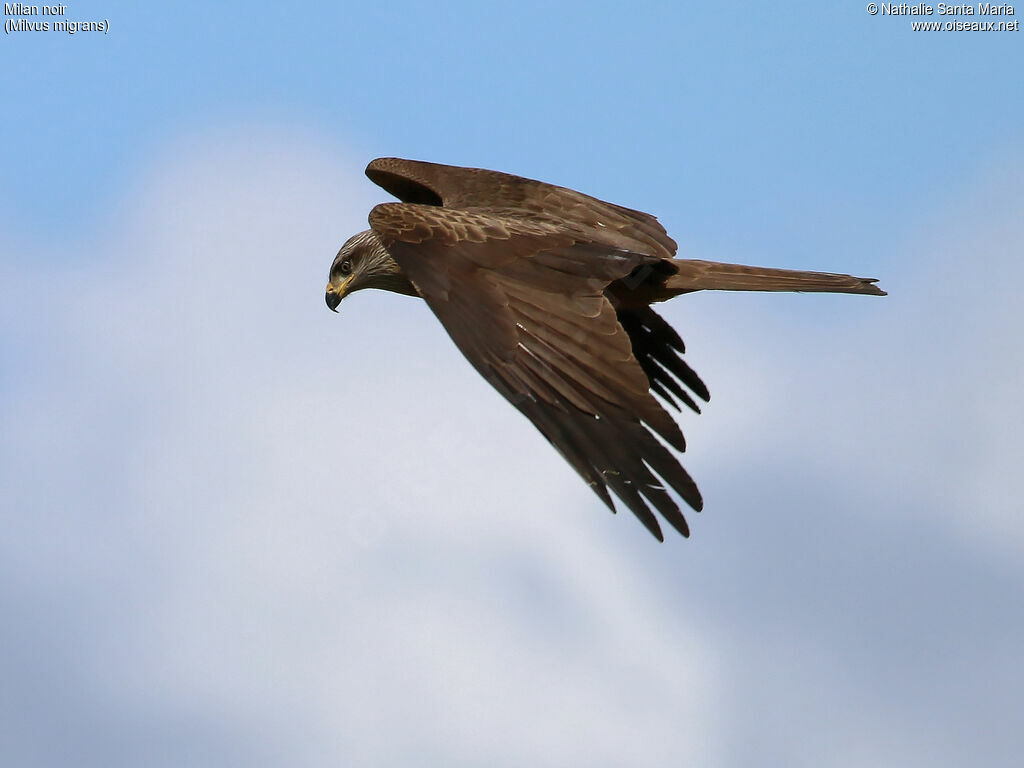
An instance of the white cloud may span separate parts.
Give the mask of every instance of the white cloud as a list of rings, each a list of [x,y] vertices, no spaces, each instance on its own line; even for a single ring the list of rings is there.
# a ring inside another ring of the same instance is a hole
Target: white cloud
[[[17,700],[1,704],[25,725],[7,736],[26,763],[54,761],[69,749],[81,762],[138,764],[158,742],[168,764],[283,762],[290,764],[845,764],[899,754],[901,764],[935,764],[933,721],[946,728],[956,757],[974,748],[928,658],[975,646],[960,675],[990,672],[1006,648],[997,632],[979,639],[968,626],[927,638],[899,623],[907,615],[925,629],[941,625],[934,587],[899,572],[901,558],[930,569],[967,530],[978,538],[951,558],[983,593],[1005,583],[983,560],[1020,552],[1018,445],[1006,425],[1017,423],[1021,345],[1012,345],[1021,315],[1012,288],[1019,274],[1021,189],[1004,179],[973,194],[980,202],[967,220],[936,219],[894,253],[909,264],[883,276],[890,298],[699,296],[668,306],[715,398],[706,415],[682,420],[692,449],[686,461],[709,500],[693,541],[655,545],[627,511],[613,519],[527,423],[478,378],[420,302],[384,294],[356,295],[332,316],[321,294],[331,256],[378,197],[353,163],[306,136],[226,133],[179,144],[151,167],[98,240],[72,246],[9,242],[22,256],[2,266],[13,297],[2,307],[5,354],[18,363],[3,379],[2,481],[14,503],[0,551],[0,597],[16,620],[8,637],[16,697],[36,697],[40,715]],[[61,744],[45,737],[47,711],[78,725]],[[983,736],[997,750],[1018,737],[989,729]],[[994,712],[1012,677],[979,707]],[[997,626],[982,606],[973,627]],[[927,526],[908,554],[903,536]],[[886,664],[904,664],[884,690]]]
[[[216,139],[166,157],[112,220],[110,235],[63,262],[44,250],[7,272],[17,287],[13,340],[24,366],[6,385],[10,426],[2,443],[21,536],[9,543],[8,571],[26,583],[27,617],[45,592],[88,606],[80,617],[48,616],[59,632],[81,634],[88,642],[68,661],[91,696],[104,698],[109,726],[96,740],[120,743],[135,713],[147,713],[142,727],[162,732],[180,712],[238,752],[237,740],[259,752],[299,755],[298,763],[454,761],[518,764],[603,759],[632,753],[659,761],[706,744],[714,655],[681,616],[668,621],[619,553],[600,550],[597,528],[579,531],[578,522],[605,514],[548,447],[468,367],[424,306],[402,297],[356,296],[335,317],[322,306],[326,269],[337,246],[363,223],[375,196],[356,165],[283,136],[241,140]],[[653,720],[677,734],[666,744],[635,744]],[[579,516],[559,512],[566,502],[591,509]],[[20,749],[48,751],[29,739]]]

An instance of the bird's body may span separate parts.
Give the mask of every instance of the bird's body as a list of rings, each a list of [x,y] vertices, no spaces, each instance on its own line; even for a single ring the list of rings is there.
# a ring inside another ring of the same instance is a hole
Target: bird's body
[[[423,297],[470,363],[535,425],[614,512],[610,488],[659,540],[663,537],[652,507],[685,536],[689,529],[669,488],[699,512],[703,502],[694,482],[661,440],[681,452],[686,446],[678,426],[654,395],[678,409],[680,401],[699,413],[697,399],[709,401],[708,389],[681,356],[685,348],[678,334],[649,305],[698,290],[815,291],[884,295],[871,280],[836,274],[771,269],[674,258],[676,245],[653,216],[608,203],[569,189],[492,171],[388,158],[371,161],[366,175],[404,202],[379,204],[369,214],[370,229],[349,239],[333,261],[326,300],[333,310],[346,294],[368,287]]]

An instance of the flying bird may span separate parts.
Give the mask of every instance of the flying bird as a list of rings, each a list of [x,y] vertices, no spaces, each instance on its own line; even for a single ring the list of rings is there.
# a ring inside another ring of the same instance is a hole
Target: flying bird
[[[423,298],[474,369],[528,418],[614,513],[613,492],[659,540],[664,540],[655,510],[684,537],[690,528],[671,491],[697,512],[704,506],[700,492],[671,449],[685,451],[684,434],[662,403],[681,411],[681,403],[699,414],[699,401],[709,402],[709,389],[683,358],[683,339],[650,305],[698,290],[826,292],[885,295],[870,279],[838,274],[763,268],[675,258],[676,244],[652,215],[605,202],[577,191],[500,172],[383,157],[367,165],[368,177],[402,202],[377,204],[368,215],[370,228],[348,239],[332,261],[326,293],[327,306],[334,311],[345,296],[362,289],[375,288]]]

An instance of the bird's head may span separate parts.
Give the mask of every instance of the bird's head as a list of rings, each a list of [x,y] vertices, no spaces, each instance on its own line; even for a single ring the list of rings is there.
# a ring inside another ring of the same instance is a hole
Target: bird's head
[[[391,257],[373,230],[366,230],[352,237],[341,247],[331,266],[326,292],[326,304],[334,312],[343,298],[354,291],[370,288],[375,288],[410,295],[419,295],[399,266]]]

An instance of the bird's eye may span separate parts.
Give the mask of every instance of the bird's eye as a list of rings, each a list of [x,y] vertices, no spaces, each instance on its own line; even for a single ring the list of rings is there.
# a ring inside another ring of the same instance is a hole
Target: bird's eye
[[[347,259],[342,261],[339,267],[341,274],[346,275],[350,274],[352,270],[351,260]]]

